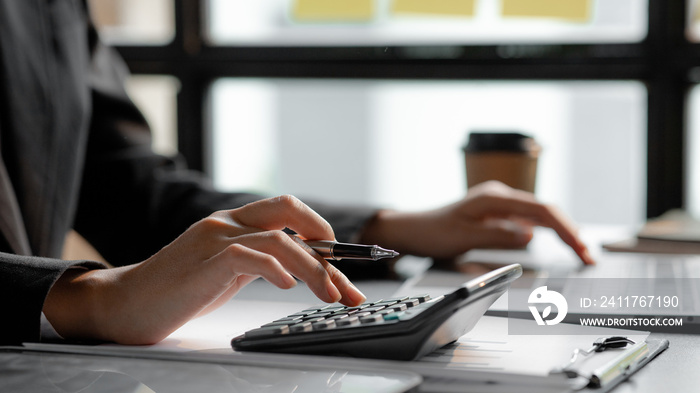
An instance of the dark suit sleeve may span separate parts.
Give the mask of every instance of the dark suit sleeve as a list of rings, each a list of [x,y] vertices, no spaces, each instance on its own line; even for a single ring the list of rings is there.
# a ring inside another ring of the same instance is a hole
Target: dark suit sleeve
[[[105,267],[97,262],[83,261],[64,261],[56,259],[22,256],[4,253],[0,253],[0,283],[0,298],[3,323],[0,323],[0,345],[18,345],[24,342],[34,342],[40,340],[40,328],[41,314],[44,301],[52,285],[66,270],[72,267],[80,267],[93,269]]]
[[[125,78],[128,74],[125,64],[113,50],[103,45],[93,35],[92,42],[93,65],[92,88],[93,114],[79,208],[75,228],[85,237],[113,264],[120,265],[137,262],[150,256],[175,238],[193,223],[217,210],[236,208],[263,197],[254,194],[217,192],[201,173],[187,170],[181,158],[160,156],[152,153],[150,131],[142,115],[129,99],[123,88]],[[312,202],[308,204],[330,222],[340,240],[349,240],[374,214],[374,209],[362,207],[340,207]]]

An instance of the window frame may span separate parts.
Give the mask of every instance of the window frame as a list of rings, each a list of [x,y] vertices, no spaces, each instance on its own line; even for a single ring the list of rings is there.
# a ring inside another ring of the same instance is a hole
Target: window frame
[[[472,45],[460,46],[459,55],[452,58],[416,58],[414,54],[419,47],[287,47],[219,46],[210,44],[206,39],[205,12],[206,0],[174,0],[175,20],[175,33],[173,41],[163,46],[116,46],[134,74],[161,74],[175,76],[181,84],[177,99],[178,149],[192,168],[205,171],[207,167],[205,142],[208,138],[207,100],[209,87],[215,80],[225,77],[371,79],[543,81],[562,80],[639,80],[647,86],[647,218],[656,217],[670,209],[684,207],[685,188],[684,139],[686,116],[686,98],[700,67],[700,45],[688,42],[685,34],[686,28],[687,6],[685,1],[649,0],[648,36],[640,43],[610,44],[558,44]],[[508,58],[501,57],[505,46],[508,52],[522,55]]]

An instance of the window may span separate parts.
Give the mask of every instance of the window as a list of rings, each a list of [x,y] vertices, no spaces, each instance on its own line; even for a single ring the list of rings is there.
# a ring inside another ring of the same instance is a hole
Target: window
[[[91,14],[102,39],[112,45],[157,46],[169,44],[173,40],[175,31],[173,0],[152,0],[148,1],[128,0],[90,0],[89,4]],[[176,154],[178,150],[177,129],[177,101],[178,82],[176,78],[166,75],[142,75],[132,75],[127,84],[127,89],[130,96],[142,111],[153,131],[153,147],[156,152],[167,155]]]
[[[639,82],[494,82],[274,79],[231,78],[217,81],[212,89],[213,129],[210,148],[215,185],[223,189],[261,191],[270,195],[289,193],[310,198],[414,210],[435,207],[456,201],[464,195],[466,187],[463,153],[461,149],[470,130],[514,130],[533,135],[543,147],[538,168],[537,195],[561,207],[576,219],[592,223],[638,225],[645,219],[646,158],[646,90]]]
[[[213,43],[220,45],[275,45],[279,46],[330,45],[362,45],[378,46],[389,45],[446,45],[518,43],[549,43],[640,42],[646,35],[646,23],[647,5],[645,1],[633,0],[563,0],[574,6],[552,11],[552,4],[540,5],[541,16],[518,3],[537,5],[543,1],[509,0],[467,0],[459,2],[400,0],[355,0],[335,1],[336,7],[332,10],[321,0],[260,0],[252,2],[245,0],[208,0],[209,36]]]
[[[241,129],[255,128],[258,140],[246,142],[250,149],[272,143],[279,145],[292,125],[281,127],[276,115],[291,119],[290,107],[300,111],[299,102],[289,101],[305,91],[298,86],[305,83],[316,94],[333,94],[332,88],[348,96],[336,98],[358,111],[356,132],[342,136],[355,149],[364,148],[375,140],[393,139],[402,118],[397,115],[396,104],[420,91],[440,103],[455,95],[472,102],[475,94],[503,94],[505,102],[523,92],[546,99],[562,111],[549,119],[560,119],[565,132],[545,131],[522,119],[518,129],[535,134],[549,145],[545,153],[568,151],[574,142],[593,150],[596,133],[610,141],[596,146],[609,171],[584,167],[590,173],[578,174],[580,156],[562,161],[572,177],[594,179],[594,173],[602,173],[599,184],[628,187],[623,191],[616,189],[613,200],[646,188],[640,200],[632,198],[613,222],[635,223],[641,208],[647,217],[657,216],[669,209],[688,205],[697,170],[688,142],[695,143],[697,131],[684,129],[689,119],[686,100],[691,84],[699,82],[700,48],[695,42],[697,0],[683,2],[662,0],[464,0],[462,9],[422,9],[457,3],[440,0],[425,2],[410,0],[333,0],[353,7],[353,20],[332,13],[318,13],[321,0],[173,0],[165,5],[173,31],[170,40],[113,40],[135,74],[171,76],[176,82],[176,120],[178,149],[193,168],[207,170],[219,180],[221,154],[215,151],[225,143],[241,143]],[[547,175],[549,156],[543,156],[538,191],[545,198],[561,202],[579,222],[605,221],[575,199],[582,191],[594,203],[599,203],[586,182],[569,185],[555,194],[557,178]],[[287,189],[287,181],[280,173],[276,148],[256,155],[255,171],[217,184],[271,190]],[[376,194],[376,184],[358,185],[339,198],[360,195],[364,200],[418,206],[431,201],[399,201],[387,193]],[[511,123],[478,124],[462,118],[459,128],[455,119],[452,131],[442,137],[461,144],[471,127],[516,127]],[[455,195],[464,184],[455,182],[441,197]],[[227,106],[226,101],[244,103],[248,109],[234,118],[238,104]],[[441,159],[457,161],[460,153],[454,150]],[[368,108],[370,101],[385,110],[381,115]],[[367,149],[368,160],[384,158]],[[546,118],[533,109],[540,121]],[[271,111],[269,119],[259,114]],[[522,106],[534,104],[526,99]]]
[[[688,126],[687,139],[688,143],[685,152],[687,158],[686,169],[687,177],[686,179],[688,186],[686,194],[687,207],[690,213],[700,218],[700,157],[697,152],[700,152],[700,89],[696,86],[691,91],[688,104],[690,117]]]
[[[134,0],[90,0],[90,7],[93,18],[103,38],[107,41],[114,44],[149,45],[167,44],[174,38],[174,25],[173,0],[150,0],[146,1]]]
[[[700,1],[696,0],[687,0],[688,7],[687,14],[687,35],[688,39],[692,42],[700,42]]]
[[[131,98],[142,111],[152,130],[153,138],[153,148],[155,152],[165,155],[175,155],[178,151],[176,102],[176,98],[179,82],[174,78],[169,76],[155,75],[133,75],[127,83],[127,90]]]

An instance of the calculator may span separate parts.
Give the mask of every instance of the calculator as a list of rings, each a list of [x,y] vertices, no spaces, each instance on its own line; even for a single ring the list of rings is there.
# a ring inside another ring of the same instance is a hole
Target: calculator
[[[522,268],[518,263],[500,268],[468,281],[449,294],[433,297],[426,295],[398,297],[370,302],[354,307],[338,305],[326,305],[308,308],[248,331],[232,340],[232,347],[238,351],[247,351],[323,355],[399,360],[414,360],[454,341],[471,330],[493,302],[507,290],[511,282],[522,275]]]

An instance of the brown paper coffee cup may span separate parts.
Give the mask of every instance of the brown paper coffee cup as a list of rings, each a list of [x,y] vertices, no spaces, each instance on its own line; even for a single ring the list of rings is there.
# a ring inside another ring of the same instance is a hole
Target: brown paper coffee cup
[[[464,148],[467,185],[470,188],[480,183],[491,180],[498,180],[511,187],[534,193],[536,181],[537,163],[541,148],[533,138],[519,133],[485,132],[472,132],[469,137],[469,141]]]

